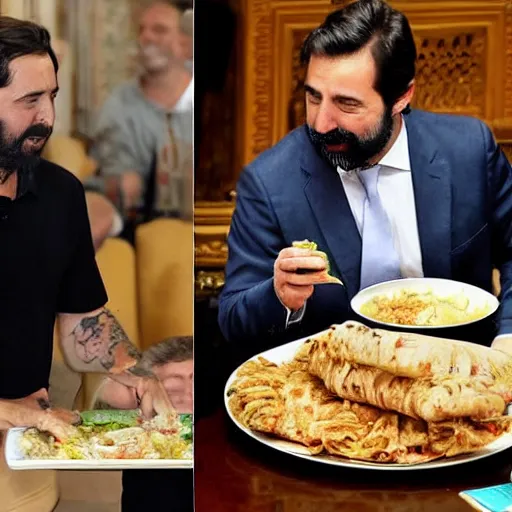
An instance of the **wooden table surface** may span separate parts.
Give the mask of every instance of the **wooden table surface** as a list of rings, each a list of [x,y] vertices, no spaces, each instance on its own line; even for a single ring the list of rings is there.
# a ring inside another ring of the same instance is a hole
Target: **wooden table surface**
[[[500,484],[509,482],[512,468],[512,450],[482,460],[448,468],[406,472],[391,472],[337,468],[307,461],[275,451],[254,440],[236,428],[220,406],[215,412],[198,420],[195,429],[195,512],[333,512],[338,511],[357,512],[469,512],[473,509],[457,495],[462,490]]]

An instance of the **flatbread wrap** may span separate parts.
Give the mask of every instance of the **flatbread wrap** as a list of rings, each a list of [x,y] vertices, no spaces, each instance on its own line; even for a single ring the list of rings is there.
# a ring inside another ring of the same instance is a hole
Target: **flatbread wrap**
[[[340,325],[333,326],[332,339],[338,344],[340,357],[349,362],[375,367],[398,376],[414,378],[452,376],[488,378],[496,382],[508,383],[512,390],[512,356],[504,352],[468,342],[438,338],[412,333],[387,331],[382,329],[372,329],[358,322],[348,321]]]
[[[322,274],[322,281],[315,284],[328,284],[330,283],[343,285],[342,281],[337,278],[329,273],[331,272],[330,265],[327,254],[324,252],[317,250],[317,244],[313,242],[306,239],[301,241],[296,241],[292,243],[292,247],[303,249],[311,250],[311,256],[316,256],[322,258],[326,263],[326,268]],[[305,269],[298,269],[298,273],[308,273],[309,271]]]
[[[402,377],[375,367],[352,362],[346,358],[344,341],[339,334],[336,326],[326,332],[309,340],[297,353],[297,359],[307,366],[309,372],[321,379],[329,391],[344,399],[372,405],[382,409],[395,411],[416,419],[421,419],[428,422],[437,422],[457,418],[471,417],[478,420],[503,416],[506,406],[506,401],[496,388],[494,381],[488,377],[452,375],[418,378]]]
[[[278,366],[260,357],[258,361],[251,361],[242,366],[228,392],[228,405],[235,418],[248,428],[304,445],[313,456],[322,453],[359,460],[384,463],[416,464],[439,458],[478,450],[504,433],[509,423],[499,422],[478,423],[468,419],[454,420],[434,425],[399,414],[374,407],[341,399],[328,391],[321,380],[304,370],[301,362]]]

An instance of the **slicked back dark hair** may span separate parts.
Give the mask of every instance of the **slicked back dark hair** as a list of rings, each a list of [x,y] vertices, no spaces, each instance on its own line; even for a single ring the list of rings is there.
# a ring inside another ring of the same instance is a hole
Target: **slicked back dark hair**
[[[4,16],[0,16],[0,88],[7,87],[11,82],[12,76],[9,70],[9,66],[10,62],[17,58],[28,55],[49,55],[55,68],[55,73],[58,73],[58,60],[51,46],[51,38],[49,32],[43,27],[32,22]]]
[[[392,8],[382,0],[360,0],[331,13],[320,27],[311,32],[304,42],[301,52],[301,60],[304,65],[308,64],[312,56],[338,57],[353,54],[369,45],[377,70],[375,89],[381,96],[386,106],[392,107],[398,99],[406,93],[415,75],[415,65],[417,54],[414,40],[408,20],[402,13]]]

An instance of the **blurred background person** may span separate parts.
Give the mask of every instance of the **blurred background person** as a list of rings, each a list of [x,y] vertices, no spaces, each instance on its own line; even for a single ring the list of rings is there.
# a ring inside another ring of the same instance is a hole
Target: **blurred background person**
[[[86,181],[88,204],[94,242],[97,249],[108,235],[120,233],[124,226],[123,236],[132,242],[134,228],[137,224],[160,217],[177,217],[190,219],[192,215],[192,122],[194,82],[190,67],[192,51],[191,1],[167,0],[156,0],[143,9],[139,19],[137,60],[138,76],[118,86],[107,99],[99,113],[90,154],[98,163],[98,173]]]

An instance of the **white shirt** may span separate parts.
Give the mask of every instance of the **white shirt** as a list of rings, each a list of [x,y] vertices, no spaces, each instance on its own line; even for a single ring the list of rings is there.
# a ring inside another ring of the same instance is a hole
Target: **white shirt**
[[[405,122],[402,117],[402,125],[399,135],[390,149],[379,162],[380,168],[378,182],[378,190],[381,201],[390,221],[394,246],[399,257],[402,277],[423,277],[422,257],[418,230],[407,133]],[[359,232],[362,233],[364,203],[366,196],[365,190],[359,178],[359,173],[364,171],[351,171],[347,172],[338,167],[338,171],[354,218]],[[287,308],[286,327],[302,320],[306,305],[300,310],[293,313]]]
[[[189,84],[185,90],[182,95],[178,100],[172,110],[173,113],[179,113],[193,111],[194,99],[194,79],[192,78]]]
[[[380,168],[378,180],[378,192],[384,209],[388,216],[391,226],[393,242],[400,261],[400,268],[402,277],[424,277],[422,263],[422,259],[416,214],[416,210],[406,127],[405,123],[402,119],[402,125],[399,135],[390,149],[379,162]],[[360,171],[354,171],[346,172],[338,167],[338,171],[353,215],[359,232],[362,233],[363,214],[366,195],[365,190],[359,178]]]

